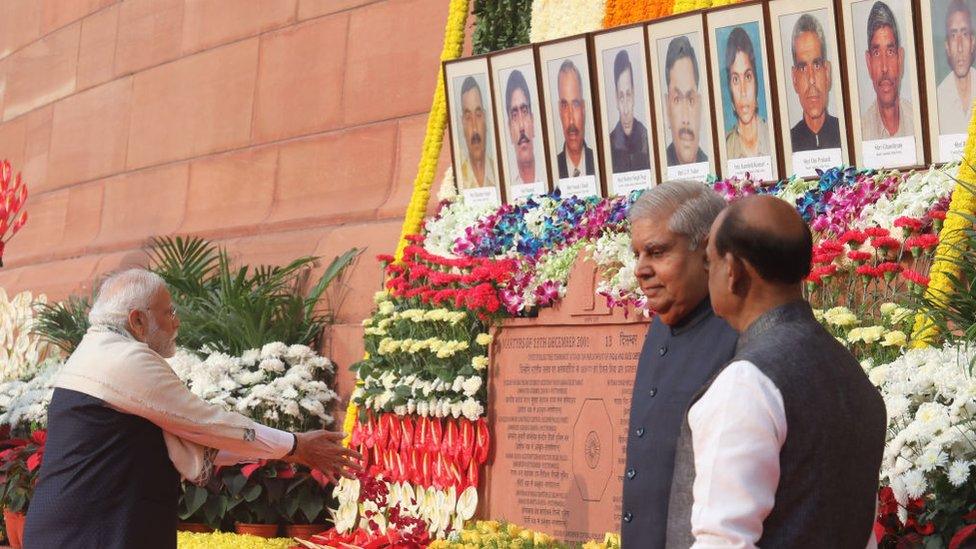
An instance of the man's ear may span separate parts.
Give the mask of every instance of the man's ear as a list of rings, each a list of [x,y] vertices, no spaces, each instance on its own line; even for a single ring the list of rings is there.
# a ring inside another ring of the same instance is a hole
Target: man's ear
[[[748,288],[749,278],[747,266],[743,260],[735,256],[730,252],[726,254],[726,261],[729,266],[727,285],[727,289],[731,294],[740,296],[744,294]]]
[[[128,326],[133,335],[137,337],[137,339],[142,338],[144,339],[146,334],[148,333],[148,318],[141,311],[133,309],[129,312],[128,319]]]

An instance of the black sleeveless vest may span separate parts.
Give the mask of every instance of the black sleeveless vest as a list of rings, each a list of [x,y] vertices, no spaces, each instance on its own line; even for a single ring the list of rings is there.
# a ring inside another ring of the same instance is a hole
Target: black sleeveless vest
[[[708,379],[732,357],[738,335],[725,321],[714,315],[709,300],[705,299],[677,325],[670,327],[657,318],[652,321],[640,356],[631,402],[625,469],[622,481],[621,537],[623,549],[654,549],[664,547],[668,512],[668,499],[673,473],[675,449],[682,422],[690,401]]]
[[[748,360],[774,383],[782,395],[787,425],[787,438],[780,451],[780,477],[772,510],[763,522],[762,536],[756,545],[761,547],[801,549],[861,549],[867,544],[874,523],[880,467],[884,446],[887,421],[883,399],[850,352],[822,327],[805,301],[795,301],[768,311],[758,318],[740,337],[734,360]],[[695,473],[691,428],[685,418],[678,443],[669,507],[667,548],[687,548],[693,543],[691,532],[692,489]],[[719,373],[718,371],[693,400],[692,404],[705,393]]]
[[[76,548],[81,549],[175,549],[179,477],[169,458],[160,428],[143,418],[115,411],[96,398],[79,392],[56,388],[48,412],[48,433],[44,457],[35,492],[28,511],[24,537],[24,549]]]

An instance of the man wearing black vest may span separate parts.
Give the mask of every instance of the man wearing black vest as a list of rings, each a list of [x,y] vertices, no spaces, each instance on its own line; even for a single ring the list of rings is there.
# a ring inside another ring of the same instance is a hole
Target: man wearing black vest
[[[624,549],[664,548],[668,513],[668,498],[673,474],[675,446],[690,399],[713,374],[732,357],[737,335],[727,323],[714,315],[708,297],[705,243],[711,223],[725,206],[725,201],[703,183],[691,181],[674,181],[661,184],[645,192],[630,208],[632,246],[637,260],[635,274],[654,314],[639,360],[631,404],[621,518],[621,535]]]
[[[769,196],[745,198],[732,204],[715,220],[707,246],[710,294],[716,313],[741,333],[733,360],[708,382],[691,406],[678,443],[668,528],[668,547],[768,547],[857,549],[876,546],[873,531],[880,464],[885,440],[886,416],[883,400],[853,356],[815,320],[810,305],[802,298],[801,285],[811,266],[811,233],[790,204]]]

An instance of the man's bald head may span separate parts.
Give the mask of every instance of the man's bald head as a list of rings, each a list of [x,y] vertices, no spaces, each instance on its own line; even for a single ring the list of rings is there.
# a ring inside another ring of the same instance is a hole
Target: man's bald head
[[[810,272],[812,253],[812,238],[809,228],[794,208],[785,201],[769,196],[752,196],[735,201],[724,210],[716,220],[717,227],[714,236],[714,246],[719,255],[724,256],[728,253],[750,264],[764,281],[775,284],[792,285],[800,283]]]

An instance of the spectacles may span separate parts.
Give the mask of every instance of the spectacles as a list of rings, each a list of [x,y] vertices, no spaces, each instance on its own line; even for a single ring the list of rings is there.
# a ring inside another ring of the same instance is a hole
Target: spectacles
[[[170,306],[166,309],[159,312],[161,312],[171,319],[176,319],[176,310],[174,306]],[[148,308],[150,309],[145,309],[142,311],[147,312],[154,309]]]

